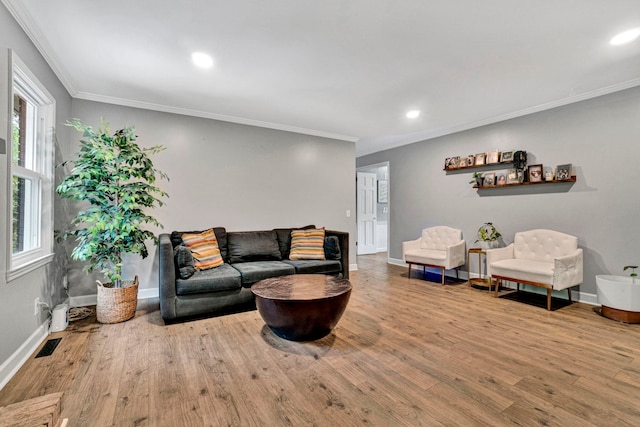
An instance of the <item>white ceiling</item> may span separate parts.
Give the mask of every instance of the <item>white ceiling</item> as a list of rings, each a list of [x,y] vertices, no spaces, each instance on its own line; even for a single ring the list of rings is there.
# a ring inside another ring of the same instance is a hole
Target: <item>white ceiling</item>
[[[640,26],[640,4],[639,0],[297,0],[121,0],[99,1],[77,0],[2,0],[33,40],[73,97],[237,122],[355,141],[357,156],[442,135],[640,85],[640,41],[617,47],[609,46],[609,40],[620,31]],[[204,51],[214,56],[215,66],[208,70],[195,69],[190,60],[191,51]],[[411,108],[423,111],[419,118],[411,121],[403,115]]]

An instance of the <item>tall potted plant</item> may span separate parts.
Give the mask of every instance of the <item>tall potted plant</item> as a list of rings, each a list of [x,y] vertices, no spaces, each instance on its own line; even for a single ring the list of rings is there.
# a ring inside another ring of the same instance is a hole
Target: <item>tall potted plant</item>
[[[84,269],[87,273],[98,269],[110,283],[98,283],[97,320],[102,323],[115,323],[127,320],[134,316],[137,302],[138,280],[122,280],[122,257],[124,253],[139,254],[143,259],[148,256],[146,242],[150,240],[157,244],[157,236],[143,227],[149,225],[162,227],[155,218],[145,213],[145,209],[163,205],[161,198],[168,195],[154,184],[158,177],[168,179],[166,175],[155,168],[149,156],[165,149],[159,145],[144,149],[137,144],[133,125],[110,134],[109,125],[102,120],[98,131],[76,119],[71,119],[66,124],[82,133],[79,152],[75,154],[73,159],[63,162],[60,166],[73,165],[72,169],[55,190],[61,197],[90,203],[88,208],[80,210],[71,223],[73,228],[58,235],[63,239],[72,236],[77,240],[72,253],[72,259],[88,262]]]

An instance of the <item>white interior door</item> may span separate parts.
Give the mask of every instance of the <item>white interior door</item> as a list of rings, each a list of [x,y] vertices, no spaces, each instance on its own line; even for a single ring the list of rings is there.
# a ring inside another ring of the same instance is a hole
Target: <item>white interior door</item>
[[[357,246],[357,254],[360,255],[376,253],[376,181],[376,173],[371,173],[357,172],[357,225],[358,229]]]

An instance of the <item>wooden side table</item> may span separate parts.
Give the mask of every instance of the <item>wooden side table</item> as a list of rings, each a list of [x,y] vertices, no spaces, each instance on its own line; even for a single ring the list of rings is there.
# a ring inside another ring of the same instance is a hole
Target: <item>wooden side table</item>
[[[471,286],[476,285],[484,287],[488,287],[491,292],[493,284],[490,277],[483,277],[482,271],[483,267],[482,259],[482,255],[486,256],[486,251],[481,248],[468,248],[467,260],[468,272],[469,277],[468,281]],[[478,265],[479,273],[477,278],[470,278],[470,258],[471,254],[478,254]]]

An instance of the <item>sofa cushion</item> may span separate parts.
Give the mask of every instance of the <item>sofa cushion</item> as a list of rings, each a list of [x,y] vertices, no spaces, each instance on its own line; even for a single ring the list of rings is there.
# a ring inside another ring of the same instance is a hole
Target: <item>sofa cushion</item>
[[[326,260],[341,260],[341,251],[338,236],[326,236],[324,243],[324,251]]]
[[[241,276],[239,272],[228,264],[224,264],[214,269],[196,271],[193,276],[188,279],[182,279],[178,278],[176,281],[176,295],[185,295],[210,292],[225,291],[241,288]]]
[[[174,248],[174,255],[175,263],[178,273],[178,277],[183,279],[187,279],[192,276],[195,272],[195,266],[193,257],[191,251],[183,245],[179,245]]]
[[[228,262],[227,243],[227,235],[225,227],[212,227],[218,242],[218,246],[222,257],[225,262]],[[182,244],[182,236],[184,233],[195,234],[199,234],[204,230],[199,230],[197,231],[173,231],[170,236],[173,248],[181,244]]]
[[[312,229],[316,228],[315,225],[307,225],[307,226],[295,228],[277,228],[273,230],[276,232],[279,247],[281,254],[281,259],[288,259],[290,250],[291,242],[291,232],[296,229],[304,230],[305,229]]]
[[[291,248],[289,258],[291,260],[325,260],[324,245],[325,229],[294,230],[291,233]]]
[[[338,273],[342,271],[341,262],[336,260],[283,260],[282,262],[292,265],[294,267],[297,274],[317,274]]]
[[[238,270],[242,277],[242,285],[247,286],[264,279],[286,275],[295,274],[295,268],[281,261],[256,261],[254,262],[245,262],[234,264],[233,267]]]
[[[185,233],[181,236],[184,244],[191,252],[193,256],[196,270],[204,270],[213,268],[223,265],[223,260],[218,245],[218,244],[213,228],[197,234]]]
[[[229,255],[229,260],[231,264],[243,262],[280,260],[281,255],[275,230],[270,231],[262,231],[232,232],[227,234],[227,238]]]

